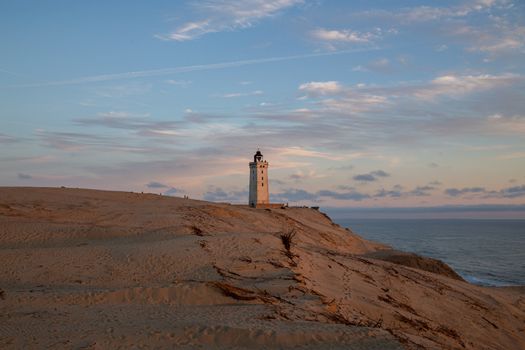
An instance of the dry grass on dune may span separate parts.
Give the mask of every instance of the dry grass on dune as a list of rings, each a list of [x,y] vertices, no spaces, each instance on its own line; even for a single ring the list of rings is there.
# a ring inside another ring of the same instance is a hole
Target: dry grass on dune
[[[525,295],[523,289],[492,289],[471,285],[459,279],[443,263],[390,250],[382,244],[367,241],[333,223],[319,211],[303,208],[261,209],[145,194],[74,189],[28,188],[0,188],[0,348],[183,348],[242,348],[419,349],[525,349]]]

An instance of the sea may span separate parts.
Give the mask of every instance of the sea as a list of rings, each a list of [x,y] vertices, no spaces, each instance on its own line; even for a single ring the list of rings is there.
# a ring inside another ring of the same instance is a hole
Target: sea
[[[414,253],[442,260],[450,266],[467,281],[475,284],[487,286],[512,286],[525,285],[525,220],[457,219],[340,219],[333,220],[340,225],[349,228],[354,232],[367,239],[388,244],[396,249]]]

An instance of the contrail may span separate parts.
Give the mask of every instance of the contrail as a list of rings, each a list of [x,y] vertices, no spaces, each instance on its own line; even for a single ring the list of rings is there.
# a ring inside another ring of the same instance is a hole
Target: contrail
[[[83,77],[67,80],[52,81],[39,83],[22,84],[7,86],[5,87],[39,87],[50,86],[73,85],[118,80],[168,75],[179,73],[191,72],[196,71],[214,70],[259,64],[277,62],[296,60],[301,59],[318,57],[339,55],[373,50],[378,48],[346,50],[330,52],[295,55],[233,61],[198,65],[193,65],[151,70],[136,71],[121,73],[100,75]]]

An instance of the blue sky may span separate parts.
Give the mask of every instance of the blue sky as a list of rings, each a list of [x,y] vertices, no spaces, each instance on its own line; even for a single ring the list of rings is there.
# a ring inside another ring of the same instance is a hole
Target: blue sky
[[[510,0],[406,1],[209,0],[205,1],[1,1],[0,5],[0,186],[66,186],[156,192],[220,201],[247,202],[248,164],[258,146],[270,163],[271,194],[274,201],[335,207],[409,207],[453,205],[516,205],[525,203],[525,3]]]

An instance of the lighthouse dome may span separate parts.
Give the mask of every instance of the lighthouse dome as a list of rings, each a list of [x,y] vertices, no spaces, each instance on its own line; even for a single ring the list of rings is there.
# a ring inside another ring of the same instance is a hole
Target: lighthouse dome
[[[262,152],[261,154],[260,150],[257,150],[257,151],[254,156],[254,162],[258,162],[262,161],[263,157]]]

